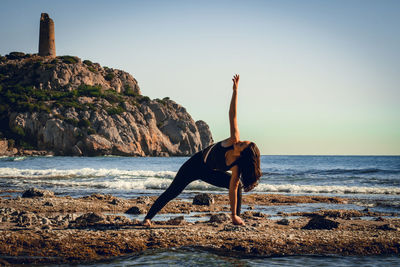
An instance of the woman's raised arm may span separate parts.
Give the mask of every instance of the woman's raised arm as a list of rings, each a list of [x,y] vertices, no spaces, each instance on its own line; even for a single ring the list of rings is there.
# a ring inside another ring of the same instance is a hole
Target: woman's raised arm
[[[233,144],[240,140],[240,136],[237,121],[237,93],[239,82],[240,76],[236,74],[232,79],[233,83],[233,90],[232,95],[229,112],[230,130],[230,138]]]

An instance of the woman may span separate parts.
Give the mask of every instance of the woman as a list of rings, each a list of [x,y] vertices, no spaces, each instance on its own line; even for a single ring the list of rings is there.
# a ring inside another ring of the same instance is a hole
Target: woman
[[[168,188],[154,203],[143,221],[143,225],[151,226],[151,219],[171,200],[179,195],[189,183],[199,179],[215,186],[222,187],[229,189],[229,196],[232,215],[232,223],[236,225],[245,225],[240,217],[241,197],[241,187],[247,192],[256,186],[261,175],[260,164],[260,153],[257,147],[254,143],[247,141],[240,141],[238,125],[237,124],[237,94],[239,79],[239,75],[233,76],[233,92],[229,110],[230,130],[230,137],[222,141],[210,146],[194,155],[182,165],[173,181]],[[231,170],[231,175],[226,171]]]

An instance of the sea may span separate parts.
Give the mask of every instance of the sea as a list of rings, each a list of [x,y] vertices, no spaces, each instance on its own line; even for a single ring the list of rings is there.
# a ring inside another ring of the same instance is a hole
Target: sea
[[[258,206],[255,202],[252,208],[270,215],[272,219],[279,219],[279,212],[316,211],[320,209],[353,209],[362,210],[366,208],[372,211],[389,212],[394,217],[400,217],[400,156],[297,156],[265,155],[261,158],[262,175],[260,184],[251,192],[265,194],[305,195],[339,196],[353,199],[347,204],[331,204],[321,203],[284,206]],[[43,157],[0,157],[0,197],[16,197],[21,195],[21,191],[33,187],[50,190],[61,196],[81,197],[95,193],[108,194],[123,198],[130,198],[159,195],[168,187],[180,167],[189,158],[185,157],[120,157],[114,156],[92,157]],[[255,257],[244,255],[229,255],[197,248],[186,247],[147,251],[143,253],[117,258],[106,262],[81,265],[79,266],[300,266],[400,266],[400,256],[349,256],[327,255],[271,257]],[[199,192],[227,193],[226,189],[218,188],[200,181],[195,181],[188,186],[178,198],[189,201]],[[178,215],[174,214],[156,215],[155,220],[165,220]],[[189,221],[199,220],[199,217],[185,214],[185,218]],[[242,206],[245,211],[247,206]]]

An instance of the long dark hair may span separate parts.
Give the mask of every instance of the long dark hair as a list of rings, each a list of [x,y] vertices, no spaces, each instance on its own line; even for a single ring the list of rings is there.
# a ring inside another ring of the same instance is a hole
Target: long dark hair
[[[258,185],[259,180],[262,174],[260,166],[260,152],[258,148],[255,143],[251,142],[241,153],[240,158],[238,164],[239,168],[240,178],[244,191],[247,192],[251,190]]]

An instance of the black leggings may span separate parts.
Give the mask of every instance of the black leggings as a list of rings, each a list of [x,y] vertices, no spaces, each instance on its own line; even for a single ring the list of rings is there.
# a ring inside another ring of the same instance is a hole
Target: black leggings
[[[201,152],[199,152],[194,155],[182,165],[172,182],[165,192],[161,194],[151,207],[146,216],[145,219],[151,219],[171,200],[178,196],[184,189],[188,185],[192,182],[199,179],[212,185],[229,189],[231,176],[228,172],[212,170],[206,166],[203,161]],[[236,214],[240,216],[241,204],[241,199],[242,191],[240,185],[237,191],[237,207]]]

